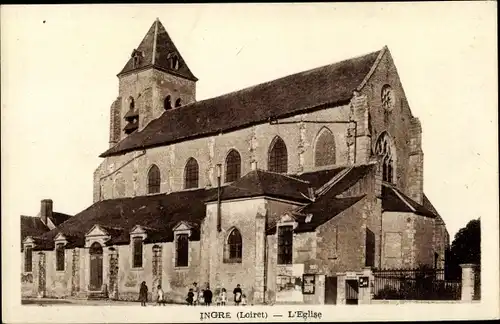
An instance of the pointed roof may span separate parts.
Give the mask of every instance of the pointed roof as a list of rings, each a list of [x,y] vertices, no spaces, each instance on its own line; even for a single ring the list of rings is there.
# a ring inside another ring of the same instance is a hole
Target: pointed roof
[[[164,27],[158,18],[157,18],[148,31],[139,46],[133,51],[131,56],[126,64],[118,76],[134,71],[149,68],[154,68],[194,81],[198,80],[192,73]],[[177,69],[173,68],[171,64],[171,58],[176,55],[178,59],[178,65]],[[140,59],[136,67],[134,65],[134,53],[138,53]]]

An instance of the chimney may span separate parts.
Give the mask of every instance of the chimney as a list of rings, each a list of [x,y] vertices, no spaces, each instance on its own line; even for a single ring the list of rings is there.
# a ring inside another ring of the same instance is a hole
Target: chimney
[[[53,207],[53,201],[50,199],[43,199],[42,201],[41,199],[41,204],[40,217],[43,224],[47,225],[47,218],[51,218],[52,217]]]

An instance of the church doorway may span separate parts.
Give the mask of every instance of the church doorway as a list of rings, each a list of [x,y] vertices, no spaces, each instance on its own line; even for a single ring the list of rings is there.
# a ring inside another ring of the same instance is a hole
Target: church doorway
[[[102,289],[103,279],[103,251],[102,246],[96,242],[91,245],[90,250],[90,283],[89,287],[91,291],[99,291]]]

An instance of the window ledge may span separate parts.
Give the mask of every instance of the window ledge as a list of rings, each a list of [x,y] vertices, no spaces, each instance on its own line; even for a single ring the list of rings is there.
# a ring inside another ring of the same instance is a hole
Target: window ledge
[[[143,271],[144,269],[144,267],[131,267],[131,269],[129,270],[134,271]]]
[[[240,258],[236,259],[237,258],[233,259],[225,259],[224,258],[223,263],[232,264],[240,264],[242,263],[242,259]]]
[[[179,271],[184,270],[188,270],[189,268],[189,266],[176,266],[175,265],[174,270],[181,270]]]
[[[61,270],[56,270],[56,273],[65,273],[65,269]]]
[[[277,263],[277,266],[280,267],[292,267],[293,265],[293,263],[285,263],[283,264]]]

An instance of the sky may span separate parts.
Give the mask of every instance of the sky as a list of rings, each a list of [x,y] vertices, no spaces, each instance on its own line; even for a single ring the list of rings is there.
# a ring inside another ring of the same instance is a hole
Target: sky
[[[496,3],[436,2],[417,3],[310,4],[128,5],[1,6],[1,50],[2,218],[15,224],[21,215],[37,215],[41,199],[52,198],[55,211],[75,214],[91,205],[93,172],[102,160],[97,156],[108,148],[109,128],[109,107],[118,95],[117,73],[121,70],[156,18],[160,19],[193,73],[198,77],[197,101],[284,76],[378,50],[387,45],[394,59],[413,114],[421,120],[423,131],[424,171],[424,191],[444,219],[451,237],[471,219],[498,221],[497,76]]]

